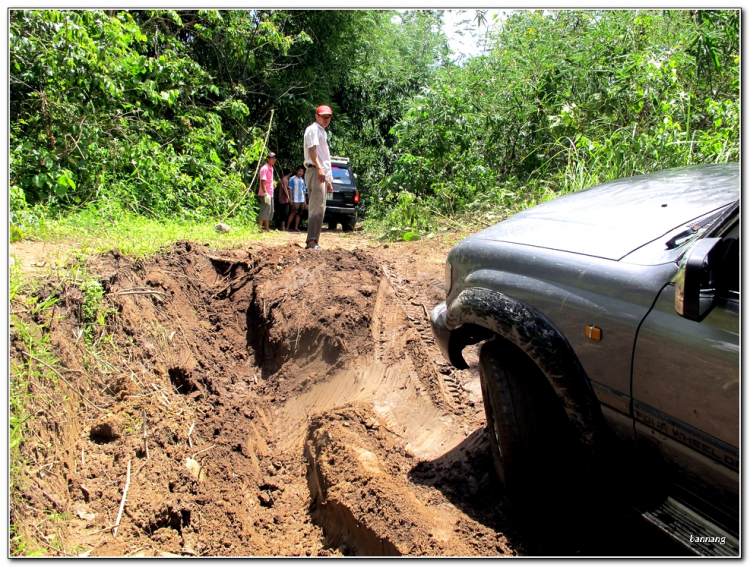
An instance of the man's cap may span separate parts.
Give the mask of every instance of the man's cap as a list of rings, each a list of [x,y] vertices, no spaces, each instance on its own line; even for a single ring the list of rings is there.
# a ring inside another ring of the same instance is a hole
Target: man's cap
[[[268,159],[276,157],[276,154],[272,152],[269,152],[267,156],[267,160]]]
[[[319,115],[331,115],[333,114],[332,110],[329,106],[325,105],[320,105],[316,110],[316,114]]]

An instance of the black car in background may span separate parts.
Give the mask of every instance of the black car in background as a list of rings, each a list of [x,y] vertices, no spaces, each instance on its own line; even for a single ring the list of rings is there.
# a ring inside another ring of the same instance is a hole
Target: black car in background
[[[328,223],[329,230],[335,230],[340,223],[344,231],[353,231],[357,220],[357,211],[360,199],[355,180],[355,176],[352,171],[347,157],[333,156],[331,162],[333,177],[333,192],[327,194],[326,210],[323,223]]]

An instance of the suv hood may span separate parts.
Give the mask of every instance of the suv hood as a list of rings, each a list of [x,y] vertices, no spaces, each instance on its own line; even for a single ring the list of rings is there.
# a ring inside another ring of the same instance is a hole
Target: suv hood
[[[475,234],[472,238],[507,242],[559,250],[616,260],[653,241],[682,225],[738,200],[740,189],[739,164],[728,164],[685,167],[621,179],[561,197],[526,210],[498,224]]]

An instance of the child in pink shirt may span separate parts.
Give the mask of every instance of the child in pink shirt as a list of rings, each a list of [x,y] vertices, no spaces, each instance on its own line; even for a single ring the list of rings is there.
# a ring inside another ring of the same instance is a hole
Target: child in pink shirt
[[[260,181],[258,193],[258,197],[260,202],[260,207],[258,215],[258,221],[261,229],[265,226],[266,230],[270,230],[269,224],[274,212],[274,197],[273,166],[276,161],[275,153],[270,152],[267,157],[266,164],[260,168]]]

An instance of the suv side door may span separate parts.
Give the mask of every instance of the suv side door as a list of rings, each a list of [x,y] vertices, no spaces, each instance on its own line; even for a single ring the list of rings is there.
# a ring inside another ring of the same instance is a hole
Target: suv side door
[[[734,533],[738,533],[739,501],[739,443],[740,421],[739,382],[740,375],[739,356],[739,215],[725,224],[721,237],[728,248],[719,269],[723,280],[717,288],[714,306],[700,321],[687,320],[677,313],[674,306],[675,284],[666,285],[638,332],[634,353],[632,382],[633,411],[638,442],[659,451],[668,468],[677,495],[692,502],[717,523]]]

